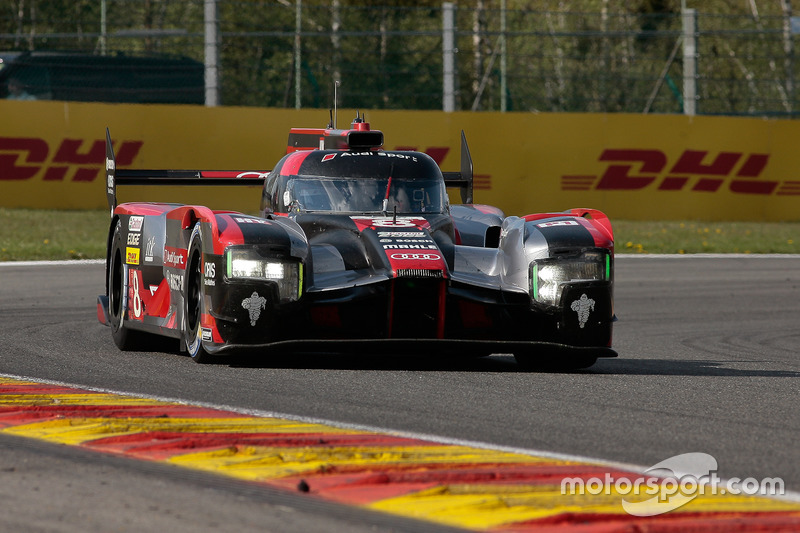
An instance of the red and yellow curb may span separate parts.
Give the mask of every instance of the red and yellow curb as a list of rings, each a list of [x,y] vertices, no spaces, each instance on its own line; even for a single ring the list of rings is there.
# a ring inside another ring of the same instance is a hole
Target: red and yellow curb
[[[284,418],[251,416],[235,412],[0,376],[0,432],[145,460],[163,462],[295,491],[299,488],[313,497],[477,531],[512,532],[573,530],[599,532],[642,530],[659,532],[686,531],[777,531],[800,530],[800,503],[765,497],[712,494],[699,495],[678,509],[657,516],[637,517],[625,513],[621,501],[644,501],[652,496],[621,495],[612,489],[596,495],[563,494],[561,483],[566,478],[646,478],[643,474],[599,464],[447,443]]]

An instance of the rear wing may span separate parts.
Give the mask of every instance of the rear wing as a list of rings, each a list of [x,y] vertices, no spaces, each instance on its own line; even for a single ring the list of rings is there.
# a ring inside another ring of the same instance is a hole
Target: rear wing
[[[367,122],[354,122],[354,129],[348,130],[309,128],[291,128],[288,139],[287,154],[295,151],[321,149],[346,150],[359,150],[378,148],[382,147],[384,143],[383,133],[378,130],[370,130]]]
[[[443,172],[445,183],[447,187],[459,187],[461,194],[462,204],[473,204],[473,164],[467,143],[464,131],[462,129],[461,137],[460,172]]]
[[[223,186],[263,186],[268,171],[212,171],[190,170],[160,170],[138,169],[117,169],[110,133],[107,127],[106,132],[106,158],[105,162],[106,176],[106,192],[109,209],[112,215],[117,205],[116,190],[119,185],[157,185],[180,186],[184,185]]]

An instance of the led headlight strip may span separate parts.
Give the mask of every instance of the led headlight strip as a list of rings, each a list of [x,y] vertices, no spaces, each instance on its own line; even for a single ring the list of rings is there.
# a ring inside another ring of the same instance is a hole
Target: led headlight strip
[[[257,248],[245,247],[237,247],[226,249],[226,277],[230,280],[261,280],[275,282],[278,286],[281,301],[295,301],[302,295],[303,272],[299,262],[292,259],[264,256]]]
[[[610,280],[611,272],[611,257],[607,250],[598,249],[596,250],[587,250],[573,254],[534,261],[530,265],[529,279],[530,285],[530,293],[533,300],[539,303],[549,305],[558,305],[564,284],[573,282],[605,280]]]

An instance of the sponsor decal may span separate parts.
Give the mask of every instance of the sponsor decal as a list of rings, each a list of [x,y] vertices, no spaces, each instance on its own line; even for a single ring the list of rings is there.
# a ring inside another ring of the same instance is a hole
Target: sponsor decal
[[[144,218],[143,216],[131,216],[129,220],[128,227],[129,232],[140,232],[143,226]]]
[[[201,328],[201,337],[203,341],[212,341],[212,330],[209,328]]]
[[[109,194],[113,194],[114,184],[114,175],[111,171],[115,170],[115,161],[106,157],[107,186]]]
[[[341,153],[341,157],[371,157],[375,156],[376,152],[369,151],[366,151],[362,152],[343,152]]]
[[[705,193],[712,193],[725,189],[738,194],[787,196],[800,194],[800,180],[773,180],[763,179],[762,175],[769,161],[770,154],[734,152],[710,152],[706,150],[685,150],[673,161],[663,152],[656,149],[606,149],[598,156],[598,161],[609,164],[601,175],[561,175],[561,189],[568,191],[602,190],[607,191],[634,191],[648,189],[663,191],[687,191]]]
[[[434,243],[433,239],[380,239],[380,243],[411,243],[415,244],[426,243]]]
[[[168,271],[166,274],[167,281],[171,290],[179,291],[182,290],[184,277],[183,274],[176,274]]]
[[[418,157],[409,154],[399,153],[394,153],[382,151],[365,151],[363,152],[342,152],[338,154],[331,154],[330,160],[337,155],[341,157],[379,157],[401,159],[414,162],[418,162]],[[329,160],[327,155],[321,160],[324,161]]]
[[[427,234],[423,232],[419,231],[402,232],[396,231],[387,232],[385,231],[378,231],[377,234],[379,238],[415,238],[419,239],[423,238],[427,238]]]
[[[64,139],[51,146],[45,139],[26,137],[0,137],[0,152],[4,155],[0,159],[0,180],[19,181],[28,180],[40,175],[43,181],[59,181],[92,182],[100,175],[104,160],[108,187],[113,188],[113,181],[109,171],[114,169],[113,163],[105,157],[105,139],[90,140],[78,139]],[[131,165],[143,145],[143,141],[125,141],[117,144],[116,157],[117,163],[124,166]]]
[[[132,246],[139,246],[140,243],[141,233],[129,233],[127,237],[127,245]]]
[[[126,263],[132,265],[140,265],[140,250],[137,248],[126,247]]]
[[[411,161],[418,162],[418,158],[407,154],[396,153],[386,152],[376,152],[379,157],[393,158],[397,158]]]
[[[140,289],[143,283],[141,271],[134,269],[129,269],[128,292],[128,310],[129,308],[131,318],[138,320],[142,320],[145,308],[145,304],[141,294]]]
[[[390,255],[390,258],[394,260],[404,260],[427,261],[438,261],[442,259],[441,255],[436,254],[426,253],[395,253]]]
[[[246,171],[240,173],[235,176],[235,178],[265,178],[268,176],[269,172]]]
[[[256,224],[269,225],[271,224],[268,220],[257,218],[233,217],[235,222],[239,224]]]
[[[255,290],[251,296],[242,301],[242,307],[248,311],[251,326],[255,326],[260,316],[261,312],[266,306],[266,298],[259,296]]]
[[[384,250],[437,250],[439,249],[434,240],[430,238],[428,233],[421,231],[376,231],[379,237],[379,241]]]
[[[545,228],[563,226],[576,226],[581,225],[577,221],[571,220],[562,220],[558,221],[546,222],[535,225],[538,227]]]
[[[168,247],[164,247],[164,266],[168,267],[177,268],[184,268],[185,264],[186,255],[187,251],[179,249]]]
[[[215,275],[216,265],[210,262],[206,262],[204,265],[204,284],[207,286],[215,286],[216,284],[215,279]]]
[[[321,162],[326,162],[335,159],[335,158],[337,154],[335,153],[331,153],[333,154],[327,154],[322,157]]]
[[[155,236],[151,236],[147,241],[145,248],[145,262],[153,262],[154,258],[154,250],[156,241]]]
[[[570,306],[571,310],[577,313],[579,326],[582,330],[588,321],[591,311],[593,311],[595,306],[595,301],[583,293],[580,298],[572,302]]]
[[[438,250],[438,246],[434,243],[435,244],[383,244],[383,250],[396,249],[417,249]]]

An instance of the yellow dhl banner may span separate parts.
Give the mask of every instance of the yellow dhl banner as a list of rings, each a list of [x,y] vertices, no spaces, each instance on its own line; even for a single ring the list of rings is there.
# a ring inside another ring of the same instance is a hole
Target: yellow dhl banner
[[[460,130],[465,130],[474,164],[475,202],[491,204],[516,215],[581,207],[595,207],[618,219],[663,220],[675,219],[779,221],[800,219],[800,152],[792,146],[800,137],[800,121],[721,117],[687,117],[678,115],[485,113],[420,111],[366,111],[367,122],[384,132],[387,149],[413,149],[428,153],[446,170],[460,170]],[[328,111],[248,108],[0,101],[0,206],[39,208],[101,208],[106,206],[103,178],[105,127],[110,128],[119,168],[268,171],[285,152],[290,127],[324,127],[329,119]],[[257,188],[179,187],[136,187],[120,190],[120,201],[139,200],[202,204],[214,208],[256,212],[261,198]],[[348,128],[356,110],[338,110],[338,128]]]

